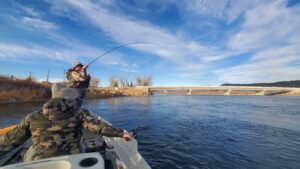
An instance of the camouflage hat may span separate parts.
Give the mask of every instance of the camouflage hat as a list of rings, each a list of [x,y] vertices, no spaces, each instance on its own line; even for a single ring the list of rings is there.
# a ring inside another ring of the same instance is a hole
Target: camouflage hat
[[[52,99],[49,99],[43,106],[43,115],[50,120],[59,120],[64,119],[73,115],[75,110],[75,103],[73,100],[62,98],[56,98]]]
[[[74,62],[72,65],[73,70],[76,66],[81,66],[79,65],[83,66],[84,65],[80,62]]]

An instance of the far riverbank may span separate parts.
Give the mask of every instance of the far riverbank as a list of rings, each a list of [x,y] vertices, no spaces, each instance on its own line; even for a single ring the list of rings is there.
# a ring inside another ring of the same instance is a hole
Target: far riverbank
[[[148,87],[149,93],[154,94],[173,94],[194,95],[216,95],[237,96],[300,96],[300,88],[294,87],[264,87],[242,86],[200,86],[194,87],[196,86],[190,87],[174,87],[171,86],[167,87]]]
[[[87,99],[96,99],[103,98],[116,97],[145,96],[153,94],[172,94],[195,95],[228,95],[232,96],[236,95],[243,96],[251,95],[260,96],[300,96],[300,88],[269,87],[260,87],[238,86],[210,86],[188,87],[157,87],[139,86],[134,87],[127,87],[123,88],[117,87],[93,87],[88,89],[86,94]],[[0,104],[7,103],[14,103],[32,101],[44,101],[51,98],[51,83],[44,82],[40,83],[33,80],[29,78],[25,79],[18,79],[11,77],[0,77]]]
[[[51,98],[51,91],[50,87],[45,87],[41,89],[29,88],[31,89],[15,89],[3,91],[0,92],[0,104],[13,103],[28,102],[37,101],[45,101]],[[130,88],[88,88],[86,98],[89,99],[96,99],[114,97],[118,97],[143,96],[147,96],[148,92],[142,89],[134,87]]]

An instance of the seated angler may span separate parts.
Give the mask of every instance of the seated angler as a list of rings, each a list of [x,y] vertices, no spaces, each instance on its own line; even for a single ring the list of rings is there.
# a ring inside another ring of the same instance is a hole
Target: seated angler
[[[128,141],[132,140],[132,136],[128,133],[121,129],[113,127],[99,120],[93,116],[91,114],[88,110],[81,108],[81,100],[77,98],[79,97],[77,90],[71,90],[69,87],[67,92],[55,94],[55,98],[48,100],[43,106],[42,110],[27,115],[17,126],[17,127],[3,135],[0,136],[0,154],[6,154],[22,144],[31,137],[32,145],[25,154],[23,160],[25,161],[29,161],[58,156],[81,153],[81,141],[83,134],[83,130],[85,130],[105,136],[112,137],[121,137]]]

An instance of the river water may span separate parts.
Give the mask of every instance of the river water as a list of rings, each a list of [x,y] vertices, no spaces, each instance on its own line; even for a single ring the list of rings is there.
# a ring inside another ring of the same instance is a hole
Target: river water
[[[92,100],[84,103],[84,107],[89,109],[99,114],[108,120],[115,126],[129,130],[137,126],[141,127],[136,137],[139,143],[139,151],[150,165],[154,169],[167,169],[230,168],[243,168],[247,169],[258,168],[266,168],[279,169],[286,168],[293,169],[300,168],[300,97],[252,96],[196,96],[174,95],[155,95],[147,97],[129,97]],[[0,128],[17,122],[29,112],[39,109],[42,103],[30,103],[12,104],[0,105]]]

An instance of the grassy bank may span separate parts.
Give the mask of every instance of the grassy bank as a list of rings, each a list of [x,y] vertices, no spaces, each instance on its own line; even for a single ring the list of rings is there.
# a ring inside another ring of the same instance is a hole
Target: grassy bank
[[[9,103],[29,101],[44,101],[51,98],[51,83],[43,83],[37,82],[30,78],[25,79],[13,78],[15,77],[0,76],[0,103]],[[300,88],[267,88],[243,87],[237,86],[227,87],[221,86],[219,87],[201,87],[195,88],[191,91],[188,90],[191,88],[183,87],[155,87],[156,91],[150,91],[156,94],[168,94],[201,95],[248,95],[287,96],[300,96]],[[112,97],[135,96],[145,96],[149,95],[149,89],[146,87],[139,86],[141,87],[112,88],[103,88],[95,87],[87,89],[86,99],[95,99]]]
[[[17,78],[0,76],[0,103],[18,102],[23,101],[32,101],[45,100],[50,98],[51,94],[50,85],[39,83],[34,81],[30,78],[25,79],[21,79]]]
[[[10,103],[28,101],[42,101],[51,98],[51,84],[47,83],[43,83],[37,82],[30,78],[24,79],[15,78],[11,77],[0,76],[0,103]],[[87,94],[87,99],[94,99],[111,97],[134,96],[144,96],[148,95],[147,91],[140,88],[130,87],[132,88],[89,88]]]
[[[129,88],[92,88],[88,89],[87,96],[88,99],[96,99],[100,98],[115,97],[132,96],[147,96],[148,94],[148,92],[139,88],[131,87],[127,87]]]

